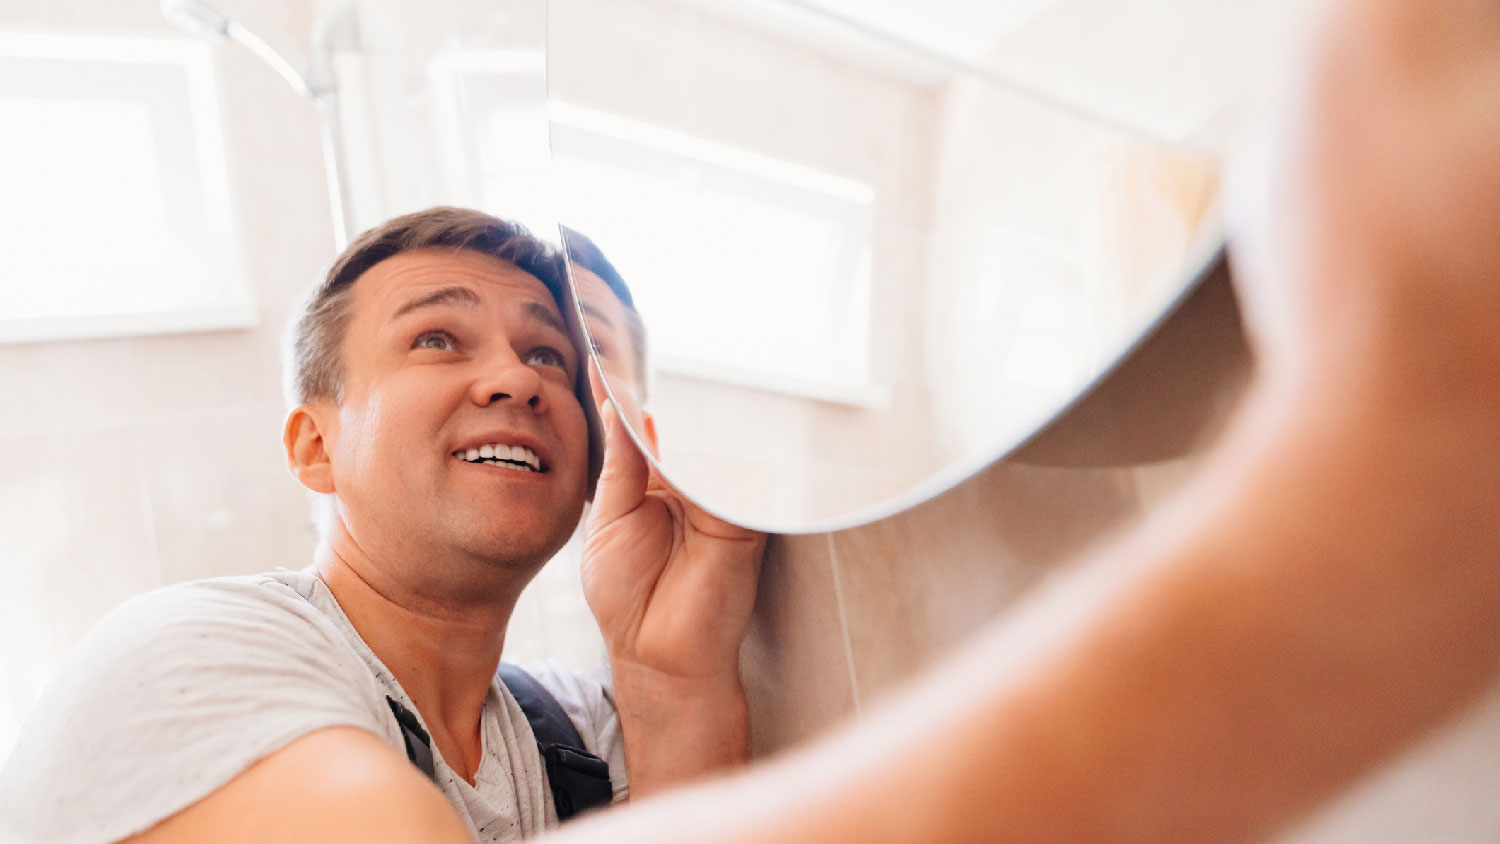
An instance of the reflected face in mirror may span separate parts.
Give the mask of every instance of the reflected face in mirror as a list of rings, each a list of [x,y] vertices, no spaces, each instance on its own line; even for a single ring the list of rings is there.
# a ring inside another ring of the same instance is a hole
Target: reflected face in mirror
[[[573,283],[583,313],[593,358],[614,391],[624,419],[644,440],[653,453],[659,452],[654,417],[644,409],[650,373],[647,360],[645,326],[623,279],[592,241],[574,230],[564,228]],[[608,398],[598,372],[591,368],[590,382],[596,404],[602,414]],[[601,275],[613,277],[613,285]]]
[[[579,362],[559,308],[543,282],[510,263],[475,252],[427,249],[399,254],[375,265],[354,283],[343,349],[345,377],[342,402],[321,399],[298,409],[320,432],[328,457],[326,490],[337,494],[339,519],[355,543],[443,548],[480,558],[532,562],[545,558],[568,538],[581,512],[589,457],[585,417],[573,389]],[[493,456],[497,448],[509,446],[505,463]],[[517,447],[530,451],[515,462]]]

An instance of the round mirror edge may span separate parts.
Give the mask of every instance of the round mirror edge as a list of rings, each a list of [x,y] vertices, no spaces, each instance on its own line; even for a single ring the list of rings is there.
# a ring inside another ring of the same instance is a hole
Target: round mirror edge
[[[629,437],[662,479],[709,514],[744,527],[773,534],[798,535],[839,532],[883,520],[940,496],[1025,447],[1066,416],[1118,370],[1158,329],[1179,311],[1185,301],[1227,260],[1227,237],[1222,222],[1214,222],[1197,237],[1180,267],[1185,280],[1119,351],[1116,356],[1076,390],[1072,396],[1044,415],[1023,435],[990,451],[976,452],[974,457],[956,461],[886,500],[856,508],[839,515],[814,518],[797,525],[774,524],[725,512],[678,485],[660,460],[645,443],[644,436],[618,412]],[[597,368],[602,386],[611,403],[620,407],[610,380],[598,358],[581,303],[581,295],[575,280],[573,260],[564,253],[568,280],[591,365]],[[1218,221],[1218,215],[1210,213],[1210,218]]]
[[[1183,304],[1228,258],[1227,240],[1220,226],[1213,226],[1183,261],[1184,283],[1120,350],[1117,356],[1080,386],[1070,398],[1039,418],[1024,435],[967,459],[960,459],[886,500],[852,510],[842,515],[820,518],[799,526],[746,524],[727,515],[716,513],[721,518],[761,531],[791,535],[827,533],[852,529],[883,520],[929,501],[957,487],[995,464],[1007,459],[1036,440],[1088,398],[1117,371],[1168,321],[1180,310]]]

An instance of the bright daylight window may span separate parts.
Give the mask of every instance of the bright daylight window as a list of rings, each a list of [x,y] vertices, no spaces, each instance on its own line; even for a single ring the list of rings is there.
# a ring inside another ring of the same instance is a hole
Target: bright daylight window
[[[869,273],[874,191],[866,185],[607,114],[554,102],[550,111],[556,178],[569,223],[596,240],[630,283],[651,333],[657,367],[662,371],[721,380],[836,401],[860,402],[868,392]]]
[[[545,65],[541,54],[497,52],[444,54],[434,65],[454,94],[444,117],[454,147],[446,160],[464,164],[451,178],[471,180],[466,193],[480,208],[539,227],[552,225],[560,205],[564,222],[594,238],[627,280],[650,330],[654,364],[659,371],[737,383],[773,391],[856,404],[878,402],[884,391],[871,384],[868,370],[870,257],[874,192],[868,185],[618,116],[553,100],[548,105],[554,181],[546,180],[549,137],[540,109],[545,97]]]
[[[0,242],[4,242],[6,264],[0,284],[0,343],[239,327],[255,324],[254,307],[230,224],[227,174],[210,49],[196,40],[0,32]]]

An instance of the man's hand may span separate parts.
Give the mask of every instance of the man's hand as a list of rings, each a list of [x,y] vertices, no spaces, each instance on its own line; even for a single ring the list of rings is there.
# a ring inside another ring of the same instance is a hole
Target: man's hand
[[[612,404],[602,410],[606,443],[605,460],[589,522],[583,562],[583,590],[608,646],[615,691],[630,765],[631,793],[638,796],[669,783],[744,761],[748,755],[748,728],[745,699],[738,673],[738,654],[753,606],[766,536],[734,525],[708,514],[664,482],[631,442]]]

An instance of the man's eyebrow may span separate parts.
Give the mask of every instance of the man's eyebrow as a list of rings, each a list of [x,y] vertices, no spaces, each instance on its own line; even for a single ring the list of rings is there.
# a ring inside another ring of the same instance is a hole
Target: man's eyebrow
[[[457,286],[452,286],[439,289],[404,303],[393,315],[390,319],[395,320],[415,310],[436,305],[452,303],[475,307],[481,304],[480,297],[469,288]]]
[[[586,302],[582,302],[581,306],[586,316],[598,321],[600,323],[609,328],[615,327],[609,318],[599,309],[594,307]]]
[[[550,309],[538,302],[532,301],[526,303],[524,309],[527,315],[542,322],[565,336],[571,336],[567,328],[558,316]]]

